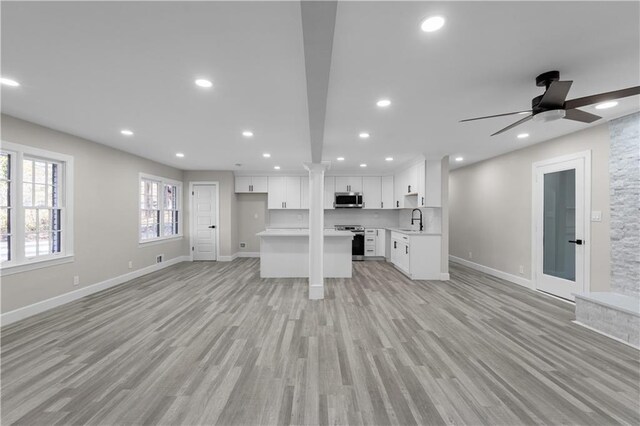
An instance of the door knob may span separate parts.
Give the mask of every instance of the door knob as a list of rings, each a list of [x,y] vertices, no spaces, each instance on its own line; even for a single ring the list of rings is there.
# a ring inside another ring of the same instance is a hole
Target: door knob
[[[212,226],[207,227],[213,229],[217,227],[214,225],[210,225]]]
[[[582,239],[578,239],[576,240],[570,240],[567,242],[572,243],[577,245],[581,245],[583,244],[583,240]]]

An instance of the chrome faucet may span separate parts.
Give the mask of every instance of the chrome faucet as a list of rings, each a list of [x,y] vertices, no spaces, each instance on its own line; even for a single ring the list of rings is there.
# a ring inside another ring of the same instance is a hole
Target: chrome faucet
[[[420,226],[419,230],[422,231],[423,231],[423,215],[421,210],[417,208],[416,208],[412,210],[411,217],[411,225],[413,225],[416,220],[419,220],[419,224]],[[416,212],[417,210],[420,214],[419,218],[415,218],[414,215],[415,210]]]

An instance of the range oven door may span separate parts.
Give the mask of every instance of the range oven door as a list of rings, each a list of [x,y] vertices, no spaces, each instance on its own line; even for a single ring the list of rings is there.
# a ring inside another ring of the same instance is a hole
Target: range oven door
[[[356,260],[359,261],[364,260],[365,246],[365,239],[363,231],[353,231],[354,237],[352,243],[352,260]]]

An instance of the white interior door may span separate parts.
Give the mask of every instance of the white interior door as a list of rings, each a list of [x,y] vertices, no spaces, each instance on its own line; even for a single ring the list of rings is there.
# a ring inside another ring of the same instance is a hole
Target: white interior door
[[[534,165],[535,180],[534,185],[534,210],[535,232],[534,257],[535,279],[536,289],[570,300],[574,300],[573,293],[583,293],[586,289],[586,282],[588,278],[588,250],[590,242],[588,235],[588,214],[590,214],[590,198],[587,194],[589,172],[590,156],[571,156]]]
[[[215,184],[194,184],[192,192],[192,219],[192,239],[191,237],[193,260],[217,260],[217,202],[217,188]]]

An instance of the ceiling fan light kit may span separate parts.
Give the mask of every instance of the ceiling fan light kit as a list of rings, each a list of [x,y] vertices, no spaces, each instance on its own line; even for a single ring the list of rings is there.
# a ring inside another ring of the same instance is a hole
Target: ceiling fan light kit
[[[551,110],[541,112],[533,116],[532,118],[534,122],[542,122],[544,123],[554,121],[565,118],[567,112],[563,109],[557,109]]]
[[[531,100],[532,107],[531,111],[519,111],[461,120],[460,122],[464,122],[497,117],[521,114],[530,114],[514,123],[492,134],[494,136],[505,132],[532,119],[536,122],[544,123],[558,120],[562,118],[585,123],[592,123],[603,117],[577,109],[581,107],[636,95],[640,95],[640,86],[602,93],[570,100],[565,100],[574,81],[560,81],[560,71],[550,71],[538,75],[535,80],[538,87],[545,87],[545,93]]]

